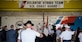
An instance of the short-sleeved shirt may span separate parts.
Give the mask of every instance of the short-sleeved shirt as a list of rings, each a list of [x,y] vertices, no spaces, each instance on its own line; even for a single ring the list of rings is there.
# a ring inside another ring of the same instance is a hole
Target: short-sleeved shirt
[[[52,25],[49,25],[48,28],[50,30],[53,28]]]
[[[66,30],[67,31],[63,31],[60,36],[60,38],[62,38],[64,40],[71,40],[72,36],[74,33],[74,31],[70,31]]]
[[[57,39],[59,39],[59,37],[61,33],[61,31],[60,30],[56,30]]]
[[[81,42],[82,42],[82,34],[81,32],[78,36],[78,37],[80,41]]]
[[[42,33],[42,29],[41,25],[38,25],[38,29],[37,27],[38,32]]]
[[[48,28],[44,28],[44,32],[42,32],[46,35],[44,36],[48,36],[49,32],[48,33]]]
[[[37,31],[32,30],[29,28],[23,31],[19,34],[18,39],[20,39],[23,41],[21,42],[35,42],[36,35],[38,37],[40,37],[40,33],[36,32]],[[21,37],[22,38],[20,38],[20,37]]]
[[[56,34],[58,37],[61,33],[61,30],[56,30]]]

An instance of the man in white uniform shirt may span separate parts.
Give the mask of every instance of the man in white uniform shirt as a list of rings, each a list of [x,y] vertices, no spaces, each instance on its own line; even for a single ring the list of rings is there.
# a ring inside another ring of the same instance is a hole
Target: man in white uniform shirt
[[[26,29],[22,27],[24,26],[19,26],[18,35],[22,32],[21,31],[25,30]]]
[[[32,29],[32,22],[31,21],[27,21],[24,25],[26,26],[26,30],[24,30],[19,34],[18,38],[18,42],[35,42],[36,35],[38,37],[41,37],[42,39],[43,35],[42,34]]]
[[[71,42],[72,36],[74,33],[73,31],[70,31],[70,26],[66,25],[65,27],[65,31],[62,32],[60,36],[61,40],[61,42]]]
[[[44,32],[42,32],[46,35],[44,36],[48,36],[49,32],[48,33],[48,29],[45,25],[44,27]]]
[[[50,24],[49,23],[48,28],[49,30],[53,29],[52,25]]]
[[[37,27],[38,32],[42,33],[42,27],[40,23],[39,23]]]
[[[81,31],[78,36],[80,42],[82,42],[82,31]]]
[[[51,29],[53,29],[52,25],[50,24],[49,23],[48,28],[49,35],[51,35],[55,32]]]

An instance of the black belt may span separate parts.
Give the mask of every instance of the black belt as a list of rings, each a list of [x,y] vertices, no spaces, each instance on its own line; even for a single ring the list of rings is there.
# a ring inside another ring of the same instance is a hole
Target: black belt
[[[65,41],[72,41],[70,40],[62,40]]]

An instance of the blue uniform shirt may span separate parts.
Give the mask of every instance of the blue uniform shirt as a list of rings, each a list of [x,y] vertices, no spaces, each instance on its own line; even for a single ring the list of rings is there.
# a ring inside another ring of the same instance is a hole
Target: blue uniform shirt
[[[7,31],[6,36],[7,42],[16,42],[16,38],[17,34],[16,36],[16,31],[12,29],[11,29]]]

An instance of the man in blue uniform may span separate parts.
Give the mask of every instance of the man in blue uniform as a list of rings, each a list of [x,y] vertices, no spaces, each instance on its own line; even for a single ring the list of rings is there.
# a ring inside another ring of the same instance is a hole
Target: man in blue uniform
[[[16,42],[16,35],[17,37],[16,32],[14,29],[14,26],[12,24],[10,27],[11,29],[7,31],[6,36],[7,42]]]

